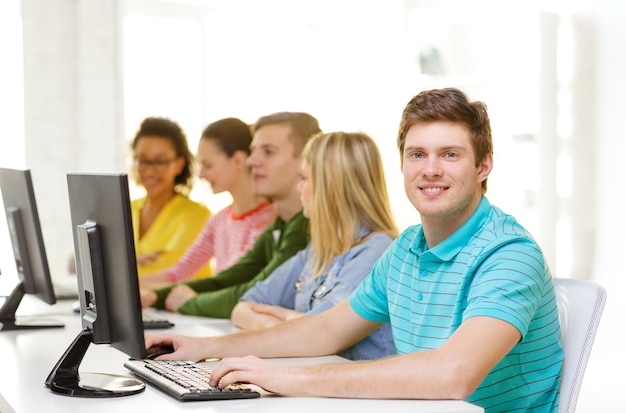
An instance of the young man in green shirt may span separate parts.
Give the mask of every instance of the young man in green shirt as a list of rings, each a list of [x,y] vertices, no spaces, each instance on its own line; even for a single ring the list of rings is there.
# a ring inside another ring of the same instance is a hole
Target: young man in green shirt
[[[252,170],[255,193],[270,198],[278,213],[277,219],[260,236],[250,251],[231,267],[209,278],[197,279],[174,286],[155,290],[141,291],[142,307],[152,306],[186,314],[213,317],[228,318],[241,296],[257,282],[267,278],[273,270],[306,246],[309,240],[308,221],[302,214],[302,207],[299,194],[296,188],[299,179],[302,150],[309,138],[321,131],[317,120],[309,114],[300,112],[281,112],[262,117],[256,122],[251,154],[247,161]]]

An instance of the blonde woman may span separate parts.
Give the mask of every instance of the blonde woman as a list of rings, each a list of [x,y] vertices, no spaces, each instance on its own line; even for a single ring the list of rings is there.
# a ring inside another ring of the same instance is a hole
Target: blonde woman
[[[300,182],[298,188],[303,206],[303,214],[310,219],[310,242],[307,247],[275,270],[269,277],[246,292],[231,314],[231,320],[243,329],[256,329],[268,327],[294,318],[323,312],[347,298],[358,284],[369,274],[375,262],[398,234],[392,215],[386,187],[381,156],[374,141],[364,133],[335,132],[320,135],[312,139],[304,148]],[[368,337],[340,354],[351,359],[375,359],[395,353],[389,325],[384,325]]]

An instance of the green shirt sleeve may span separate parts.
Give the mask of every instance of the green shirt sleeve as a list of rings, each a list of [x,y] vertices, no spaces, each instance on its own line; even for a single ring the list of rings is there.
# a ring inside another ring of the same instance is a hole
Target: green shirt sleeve
[[[194,280],[185,283],[200,294],[188,300],[178,311],[184,314],[210,317],[229,318],[232,310],[242,295],[257,282],[263,280],[269,276],[271,272],[299,251],[305,248],[309,240],[308,221],[300,212],[286,224],[279,219],[264,231],[250,251],[236,264],[213,277]],[[158,295],[162,293],[161,306],[167,294],[171,288],[157,291]]]
[[[199,293],[218,290],[243,282],[248,281],[266,266],[269,258],[272,254],[274,241],[273,236],[274,231],[279,230],[286,225],[279,216],[274,222],[265,229],[257,239],[250,250],[234,265],[211,277],[190,280],[180,284],[187,285]],[[157,301],[153,307],[164,309],[164,302],[174,285],[154,290],[157,294]]]

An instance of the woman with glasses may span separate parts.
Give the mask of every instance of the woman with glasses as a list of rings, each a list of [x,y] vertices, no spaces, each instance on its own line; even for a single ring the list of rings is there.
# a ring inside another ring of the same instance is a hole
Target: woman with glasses
[[[375,143],[367,134],[337,132],[319,135],[311,139],[304,148],[299,189],[304,215],[310,219],[310,243],[306,248],[280,266],[265,280],[258,283],[244,294],[231,313],[231,321],[243,329],[261,329],[298,317],[320,313],[343,301],[370,272],[374,264],[398,234],[390,207],[381,156]],[[385,324],[355,345],[339,354],[352,360],[380,358],[395,353],[389,324]]]
[[[138,276],[141,276],[168,268],[177,262],[194,240],[211,214],[207,207],[188,198],[192,186],[194,158],[188,147],[186,136],[178,124],[167,118],[150,117],[143,120],[131,146],[133,157],[133,174],[138,184],[145,189],[145,196],[131,202],[133,228],[137,259]],[[210,268],[208,264],[196,272],[195,276],[210,276]]]
[[[218,273],[234,264],[249,250],[266,227],[276,219],[277,211],[268,199],[255,193],[250,167],[245,163],[251,151],[252,134],[249,125],[236,118],[224,118],[208,125],[203,132],[198,147],[197,157],[200,167],[199,176],[210,184],[213,193],[227,192],[231,195],[232,203],[209,219],[205,224],[201,232],[180,260],[170,267],[158,272],[144,275],[140,279],[140,287],[146,289],[160,287],[189,279],[211,260],[215,259],[213,269]]]

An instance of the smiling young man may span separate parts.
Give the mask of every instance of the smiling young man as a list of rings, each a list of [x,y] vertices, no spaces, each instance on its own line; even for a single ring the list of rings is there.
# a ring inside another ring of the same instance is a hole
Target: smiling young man
[[[278,214],[274,223],[269,225],[256,241],[251,250],[232,266],[209,278],[197,279],[162,289],[142,291],[142,306],[147,307],[153,306],[184,314],[228,318],[241,296],[257,282],[267,278],[273,270],[308,244],[308,220],[302,215],[302,207],[297,186],[300,176],[301,153],[307,141],[313,136],[321,131],[317,120],[309,114],[300,112],[280,112],[259,118],[254,127],[255,131],[247,164],[251,167],[255,194],[271,200]]]
[[[294,319],[271,328],[209,338],[187,337],[166,333],[146,337],[146,346],[161,343],[172,345],[175,351],[160,359],[190,359],[223,358],[212,371],[211,384],[223,386],[236,382],[249,382],[279,394],[312,394],[331,397],[424,399],[464,399],[485,408],[486,412],[518,411],[531,412],[556,412],[563,356],[554,288],[550,271],[540,248],[527,231],[511,216],[491,205],[485,196],[487,180],[493,165],[491,128],[485,104],[472,102],[458,89],[448,88],[421,92],[408,103],[402,115],[398,138],[406,195],[421,215],[421,224],[410,227],[395,240],[349,299],[318,315]],[[283,366],[257,357],[290,357],[334,354],[361,339],[386,321],[392,326],[397,355],[374,361],[306,366]]]

